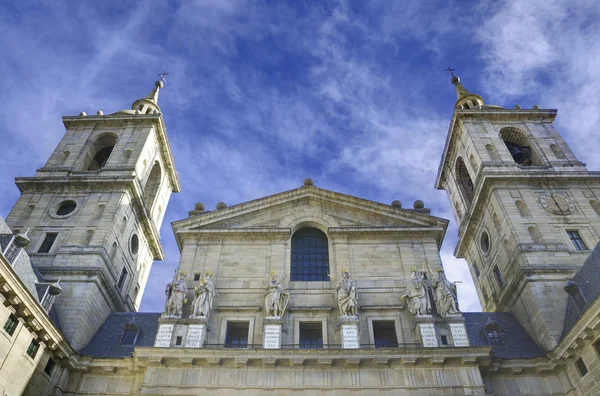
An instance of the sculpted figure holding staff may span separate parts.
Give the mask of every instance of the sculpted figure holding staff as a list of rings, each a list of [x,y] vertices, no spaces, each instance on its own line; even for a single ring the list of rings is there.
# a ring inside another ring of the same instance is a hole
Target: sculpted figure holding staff
[[[357,300],[357,294],[356,281],[351,280],[347,269],[343,269],[342,272],[342,279],[339,283],[335,281],[335,279],[329,275],[330,281],[336,285],[336,294],[341,317],[342,316],[356,316]]]
[[[437,311],[442,316],[455,314],[459,312],[458,305],[456,285],[447,279],[443,270],[439,268],[438,273],[438,277],[432,279],[432,287],[435,291],[434,296]]]
[[[290,295],[284,291],[282,284],[285,279],[285,275],[280,282],[276,271],[271,271],[270,274],[271,278],[265,292],[265,315],[268,317],[281,317],[286,309]]]
[[[187,273],[183,272],[176,273],[175,279],[167,285],[165,292],[166,296],[166,305],[164,315],[167,316],[182,316],[183,305],[188,301],[186,297],[188,289],[185,280]]]
[[[409,311],[414,315],[426,315],[430,313],[431,307],[424,278],[417,270],[414,266],[411,270],[411,278],[407,283],[407,289],[401,299],[407,298],[407,303]]]
[[[214,292],[214,286],[210,279],[212,275],[212,272],[207,272],[202,280],[200,280],[198,287],[195,287],[195,297],[194,301],[192,305],[192,316],[197,317],[204,317],[208,318],[210,314],[212,307]]]

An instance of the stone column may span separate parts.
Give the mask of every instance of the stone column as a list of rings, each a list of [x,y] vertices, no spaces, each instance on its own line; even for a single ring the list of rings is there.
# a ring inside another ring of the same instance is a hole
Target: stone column
[[[341,316],[339,322],[341,331],[342,339],[342,349],[357,349],[360,347],[359,328],[359,316]]]
[[[188,328],[187,335],[185,343],[185,348],[202,348],[205,339],[207,328],[208,322],[206,317],[200,317],[196,318],[192,318],[188,319]]]
[[[158,319],[159,326],[155,340],[154,347],[162,347],[167,348],[171,346],[171,341],[175,326],[177,322],[177,318],[173,317],[162,317]]]
[[[417,333],[419,336],[424,347],[438,347],[438,343],[437,336],[435,328],[435,321],[432,315],[418,315],[414,318],[416,318]]]
[[[282,321],[281,317],[267,317],[263,319],[263,349],[280,349],[281,347]]]

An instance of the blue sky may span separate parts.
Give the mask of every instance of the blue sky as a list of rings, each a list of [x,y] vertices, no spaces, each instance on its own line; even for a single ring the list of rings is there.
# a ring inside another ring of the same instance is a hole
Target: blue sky
[[[106,114],[130,107],[134,100],[147,94],[162,70],[170,72],[160,102],[183,191],[172,196],[161,232],[167,259],[154,265],[142,304],[142,311],[162,311],[164,280],[170,277],[180,258],[169,223],[186,217],[195,202],[204,202],[210,210],[221,200],[231,205],[301,186],[304,177],[313,177],[316,186],[385,203],[398,199],[407,207],[421,198],[434,215],[452,220],[441,254],[449,279],[463,281],[459,288],[462,310],[480,310],[465,262],[451,257],[458,232],[444,192],[435,190],[433,186],[456,96],[445,68],[452,65],[466,87],[492,104],[560,109],[556,125],[576,155],[592,170],[600,170],[600,39],[600,9],[595,1],[370,1],[247,1],[219,0],[189,1],[103,2],[54,0],[45,2],[6,2],[0,3],[2,99],[0,126],[3,154],[0,158],[0,215],[6,216],[20,194],[14,183],[15,176],[30,176],[43,165],[63,135],[61,116],[103,110]]]

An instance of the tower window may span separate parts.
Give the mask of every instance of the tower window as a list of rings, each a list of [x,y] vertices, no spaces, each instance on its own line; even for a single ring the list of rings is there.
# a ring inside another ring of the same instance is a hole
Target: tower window
[[[94,143],[86,158],[83,169],[91,171],[102,169],[107,163],[116,144],[117,138],[114,134],[106,133],[99,137]]]
[[[125,285],[128,274],[126,267],[123,267],[119,280],[117,284],[118,289],[122,291],[123,290],[123,286]]]
[[[524,132],[514,127],[505,127],[500,130],[500,135],[513,159],[516,163],[522,166],[537,165],[542,165],[531,148],[528,140]]]
[[[291,281],[327,281],[329,270],[328,242],[327,237],[323,232],[315,228],[304,228],[297,231],[292,237],[291,258]]]
[[[455,173],[458,186],[468,207],[471,204],[475,194],[474,185],[463,160],[460,156],[457,160],[456,165]]]
[[[76,208],[77,205],[75,201],[71,200],[66,200],[68,201],[63,201],[59,206],[56,212],[56,214],[60,216],[64,216],[69,214],[73,212]]]
[[[249,322],[227,322],[225,345],[226,348],[247,348],[248,344]]]
[[[483,253],[485,254],[489,253],[490,247],[490,241],[488,233],[485,231],[483,231],[480,238],[480,246]]]
[[[395,326],[393,321],[372,321],[373,330],[373,334],[375,346],[377,348],[394,348],[398,347],[398,343],[397,339]]]
[[[10,335],[11,336],[13,335],[16,328],[18,324],[18,320],[17,318],[14,314],[10,314],[8,318],[3,327],[4,331]]]
[[[44,373],[45,373],[49,376],[51,375],[56,363],[52,358],[49,358],[46,364],[44,369]]]
[[[504,288],[505,284],[505,282],[500,271],[498,267],[494,267],[493,272],[499,285],[500,289]]]
[[[323,348],[323,339],[322,322],[300,322],[299,325],[299,347],[302,349],[318,349]]]
[[[576,250],[581,251],[583,251],[588,250],[583,240],[578,232],[579,231],[567,231],[567,233]]]
[[[52,375],[52,370],[54,370],[54,366],[56,366],[56,361],[55,363],[54,359],[50,358],[50,360],[49,358],[47,363],[46,361],[46,365],[44,368],[44,373],[46,373],[46,375]]]
[[[27,349],[26,353],[33,359],[36,355],[39,349],[39,343],[37,340],[33,339],[30,343],[28,348]]]
[[[137,234],[133,234],[130,241],[130,249],[132,254],[135,255],[138,253],[139,249],[139,238]]]
[[[59,233],[55,233],[51,232],[52,233],[46,233],[45,239],[43,241],[38,251],[38,253],[49,253]]]
[[[575,363],[575,364],[580,375],[583,377],[588,373],[588,370],[582,358],[579,358]]]
[[[162,171],[159,162],[155,162],[151,170],[144,188],[144,200],[149,211],[150,211],[155,201],[159,189],[162,176]]]

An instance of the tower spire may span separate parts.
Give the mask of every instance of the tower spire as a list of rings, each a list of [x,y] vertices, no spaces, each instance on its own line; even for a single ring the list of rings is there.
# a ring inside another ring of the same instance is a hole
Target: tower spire
[[[132,110],[138,111],[142,114],[146,114],[159,113],[160,109],[158,105],[158,98],[160,89],[162,89],[164,85],[162,81],[160,80],[155,82],[155,86],[145,98],[139,99],[135,101],[132,105]]]
[[[460,78],[453,73],[454,69],[449,68],[445,70],[448,71],[452,74],[451,83],[455,85],[457,97],[457,101],[455,105],[455,109],[476,109],[480,108],[484,105],[484,101],[482,97],[476,94],[471,93],[460,83]]]

